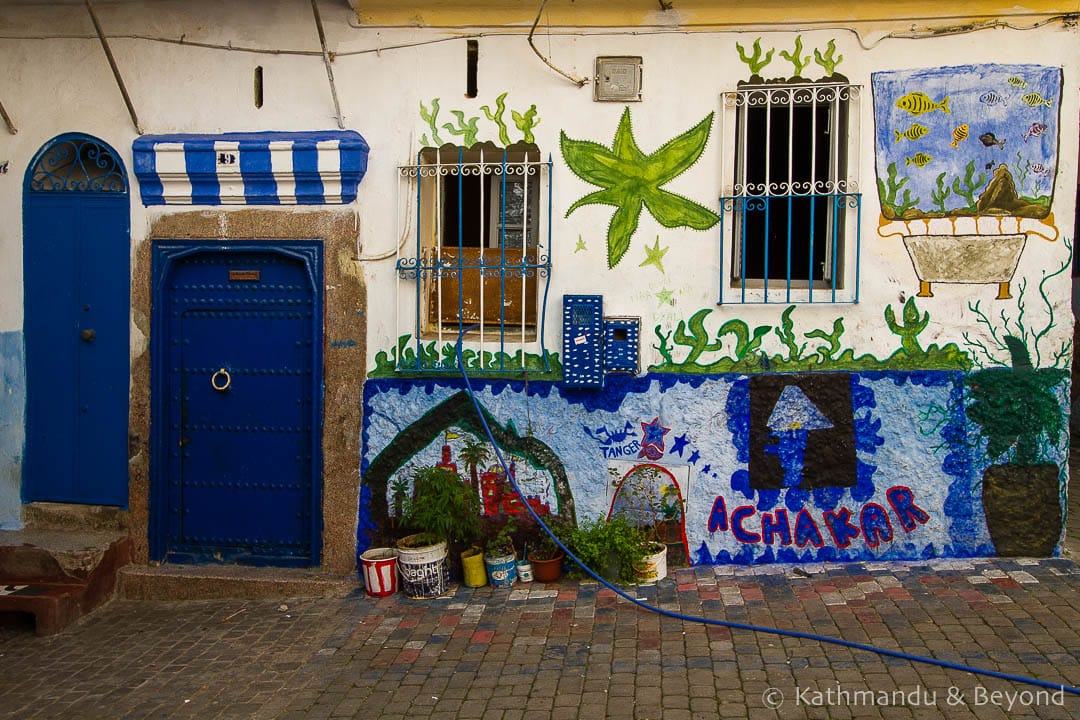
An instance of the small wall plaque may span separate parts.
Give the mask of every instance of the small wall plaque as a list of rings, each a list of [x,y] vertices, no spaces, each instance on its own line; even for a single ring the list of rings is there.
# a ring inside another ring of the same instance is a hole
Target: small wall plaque
[[[233,282],[256,282],[260,281],[261,270],[229,270],[229,280]]]

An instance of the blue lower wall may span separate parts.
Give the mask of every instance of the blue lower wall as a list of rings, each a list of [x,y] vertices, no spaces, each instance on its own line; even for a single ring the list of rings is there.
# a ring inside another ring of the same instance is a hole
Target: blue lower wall
[[[652,475],[677,488],[683,503],[679,529],[689,561],[695,564],[986,556],[995,554],[981,499],[982,473],[989,464],[984,442],[966,416],[965,373],[957,371],[877,372],[696,376],[663,374],[609,377],[604,390],[571,390],[552,383],[496,381],[474,382],[478,401],[495,423],[500,449],[512,459],[524,495],[554,514],[570,514],[577,520],[607,515],[619,505],[620,481],[650,466]],[[413,467],[448,463],[469,474],[460,452],[470,439],[485,441],[461,380],[369,379],[365,387],[362,467],[366,506],[361,508],[361,542],[394,512],[394,482],[404,489]],[[1060,495],[1064,497],[1067,438],[1048,452],[1059,468]],[[502,480],[491,458],[479,470],[497,490]],[[1047,532],[1059,538],[1061,523],[1053,519]]]
[[[25,380],[25,367],[23,351],[23,337],[21,332],[2,332],[0,336],[0,376],[2,380],[0,387],[0,529],[14,529],[21,526],[21,503],[20,496],[24,440]]]

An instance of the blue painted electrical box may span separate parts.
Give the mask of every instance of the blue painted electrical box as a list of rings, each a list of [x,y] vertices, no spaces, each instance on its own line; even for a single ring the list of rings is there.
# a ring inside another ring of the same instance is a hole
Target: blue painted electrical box
[[[639,370],[639,335],[640,319],[631,317],[604,317],[603,366],[605,373],[622,372],[637,374]]]
[[[602,295],[563,295],[563,340],[562,344],[564,384],[569,387],[602,388],[604,383],[603,362],[603,318]]]

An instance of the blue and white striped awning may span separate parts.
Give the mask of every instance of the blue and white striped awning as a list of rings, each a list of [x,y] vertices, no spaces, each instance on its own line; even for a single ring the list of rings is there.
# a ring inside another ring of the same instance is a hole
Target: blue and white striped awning
[[[133,142],[134,170],[140,185],[142,201],[145,206],[172,204],[189,205],[245,204],[250,205],[290,205],[347,204],[356,199],[358,185],[366,170],[369,146],[360,134],[354,131],[321,131],[317,132],[266,132],[209,134],[144,135]]]

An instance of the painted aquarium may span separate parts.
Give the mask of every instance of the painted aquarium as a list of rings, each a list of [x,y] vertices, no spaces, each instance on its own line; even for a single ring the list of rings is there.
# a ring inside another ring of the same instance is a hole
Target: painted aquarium
[[[886,220],[987,215],[1043,218],[1049,215],[1057,166],[1062,77],[1061,68],[1032,65],[987,64],[872,73],[875,123],[876,171],[883,215]]]

